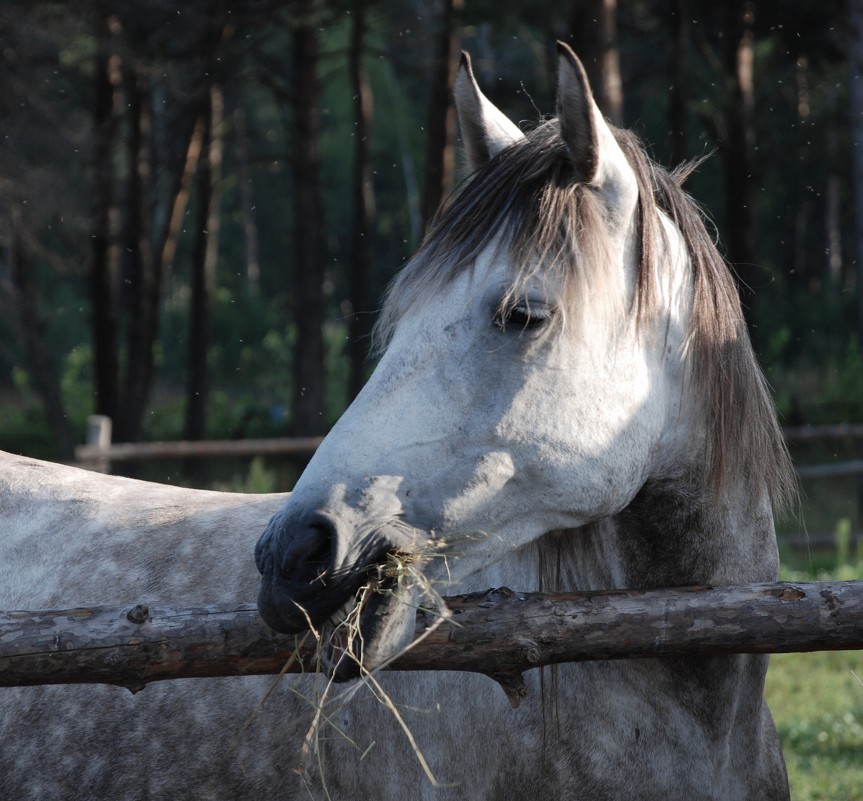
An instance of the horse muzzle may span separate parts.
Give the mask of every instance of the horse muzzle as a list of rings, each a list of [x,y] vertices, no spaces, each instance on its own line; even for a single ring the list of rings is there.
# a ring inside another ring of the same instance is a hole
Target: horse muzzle
[[[264,622],[276,631],[291,634],[314,630],[324,646],[323,661],[329,673],[339,680],[351,678],[375,667],[409,643],[413,635],[418,588],[415,582],[405,581],[392,568],[405,545],[395,531],[388,535],[385,527],[372,529],[370,534],[352,540],[335,517],[319,511],[291,514],[284,510],[273,518],[258,542],[255,551],[256,564],[262,576],[258,597],[258,610]]]

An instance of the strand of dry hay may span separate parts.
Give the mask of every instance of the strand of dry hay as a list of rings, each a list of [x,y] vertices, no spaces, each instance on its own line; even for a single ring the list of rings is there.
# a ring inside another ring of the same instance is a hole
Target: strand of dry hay
[[[429,560],[417,554],[388,553],[386,562],[378,567],[375,574],[357,593],[357,602],[344,620],[334,630],[330,637],[330,645],[337,636],[339,640],[340,659],[351,659],[356,663],[362,680],[356,685],[347,689],[337,700],[344,703],[359,692],[363,687],[369,690],[374,698],[388,710],[402,730],[420,766],[430,783],[436,787],[444,786],[437,779],[407,723],[395,703],[374,675],[426,638],[448,618],[440,594],[420,568]],[[414,582],[421,590],[422,597],[431,597],[438,619],[418,638],[370,672],[363,663],[364,642],[360,622],[363,609],[373,595],[382,593],[391,595],[396,591],[390,586],[393,579],[398,589],[408,582]],[[319,741],[323,708],[333,683],[331,678],[318,700],[316,713],[305,740],[302,751],[303,764],[308,764],[312,746],[320,759]],[[326,784],[320,761],[319,772],[322,784]]]
[[[289,670],[298,662],[303,663],[302,655],[312,637],[315,643],[314,653],[315,677],[313,697],[293,686],[287,689],[313,709],[312,720],[304,737],[296,770],[307,792],[314,798],[310,767],[313,763],[317,769],[319,787],[327,801],[332,801],[326,782],[323,741],[325,731],[330,731],[357,750],[361,761],[375,745],[374,740],[364,748],[344,731],[327,711],[330,707],[342,708],[365,689],[391,714],[406,738],[424,774],[434,787],[446,787],[436,777],[399,708],[377,679],[376,674],[431,635],[444,621],[450,619],[440,593],[421,569],[432,558],[447,558],[444,554],[409,555],[396,552],[388,554],[386,561],[370,574],[369,579],[357,592],[354,605],[342,621],[330,629],[316,629],[303,609],[309,629],[297,643],[295,649],[254,710],[244,722],[236,736],[231,752],[238,748],[243,736],[269,702]],[[416,607],[437,617],[420,637],[405,646],[371,671],[366,668],[362,658],[364,645],[360,622],[363,610],[375,594],[391,594],[408,586],[410,581],[420,589],[421,598],[430,600]],[[358,667],[360,680],[336,693],[332,675],[344,659],[351,659]],[[340,655],[327,676],[323,670],[324,656],[327,652]]]

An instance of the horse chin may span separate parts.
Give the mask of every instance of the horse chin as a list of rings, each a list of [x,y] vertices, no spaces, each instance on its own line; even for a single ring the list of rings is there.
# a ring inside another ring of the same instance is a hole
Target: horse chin
[[[324,640],[326,644],[323,656],[323,664],[328,674],[336,681],[344,681],[356,678],[371,672],[393,659],[410,644],[414,635],[419,592],[414,588],[399,587],[394,580],[389,587],[386,583],[372,591],[361,591],[354,609],[344,620],[328,624]]]

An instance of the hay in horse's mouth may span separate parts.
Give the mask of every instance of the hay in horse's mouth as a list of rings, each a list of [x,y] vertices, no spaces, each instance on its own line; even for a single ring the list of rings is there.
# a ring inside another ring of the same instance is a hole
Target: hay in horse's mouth
[[[328,620],[324,630],[322,661],[328,673],[337,681],[349,680],[366,674],[397,654],[411,640],[416,606],[415,597],[424,582],[417,579],[423,576],[416,566],[420,559],[410,554],[391,552],[386,555],[386,560],[370,569],[366,580],[351,599]]]
[[[399,572],[393,566],[407,563],[407,558],[388,553],[384,562],[373,566],[368,570],[366,579],[353,595],[329,618],[323,628],[321,639],[322,651],[321,660],[328,674],[336,681],[345,681],[363,675],[378,666],[376,657],[380,650],[378,643],[385,640],[389,627],[398,608],[406,599]]]
[[[314,703],[316,713],[302,745],[302,773],[315,752],[319,754],[318,739],[322,722],[334,726],[337,733],[349,740],[348,736],[324,714],[333,682],[362,677],[363,681],[353,686],[367,688],[375,699],[387,708],[403,731],[424,773],[435,788],[440,785],[399,709],[376,679],[373,670],[384,666],[410,647],[417,604],[409,602],[413,596],[420,595],[430,598],[438,607],[439,620],[427,629],[420,639],[424,638],[450,615],[420,567],[428,561],[429,555],[388,552],[385,561],[367,570],[367,580],[345,604],[324,625],[322,632],[310,631],[317,639],[320,664],[326,668],[329,679]],[[411,620],[409,642],[384,654],[383,660],[370,665],[367,646],[379,642],[387,618],[398,610],[409,613],[401,618]],[[355,691],[351,687],[342,698]]]

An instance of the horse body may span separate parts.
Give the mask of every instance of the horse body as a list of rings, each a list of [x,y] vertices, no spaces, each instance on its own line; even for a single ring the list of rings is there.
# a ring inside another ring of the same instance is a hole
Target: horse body
[[[298,753],[311,721],[316,678],[283,679],[261,709],[271,678],[201,679],[152,684],[135,696],[119,687],[68,686],[0,690],[0,797],[22,799],[295,799],[308,797],[303,783],[312,782],[315,797],[323,797],[322,780],[333,798],[509,798],[732,798],[714,778],[725,743],[706,740],[701,697],[692,689],[699,706],[668,720],[687,681],[707,681],[702,660],[697,671],[673,662],[658,668],[654,660],[643,663],[567,665],[528,675],[528,697],[515,711],[492,680],[468,674],[384,674],[378,678],[400,709],[431,768],[443,787],[435,788],[424,776],[411,747],[386,708],[367,690],[343,701],[332,714],[340,733],[326,732],[304,778]],[[247,496],[186,490],[96,474],[4,454],[0,455],[3,532],[0,602],[4,608],[66,608],[81,604],[157,602],[218,602],[249,598],[258,585],[250,551],[258,532],[284,503],[284,496]],[[578,549],[554,567],[562,586],[607,587],[619,569],[608,569],[607,553],[615,533],[611,520],[578,532]],[[459,589],[548,584],[545,549],[532,544],[463,583]],[[716,660],[715,675],[737,691],[739,671],[757,656]],[[743,760],[739,775],[750,775],[758,742],[733,757]],[[690,760],[678,760],[682,742],[701,753],[698,776]],[[727,733],[737,726],[736,713],[722,702],[710,714],[726,716]],[[636,785],[632,767],[640,764]]]
[[[490,678],[458,674],[401,674],[375,672],[412,639],[416,604],[435,608],[441,595],[498,586],[547,591],[770,581],[778,570],[771,506],[787,489],[788,463],[772,410],[748,343],[731,279],[676,180],[650,163],[629,136],[604,124],[576,57],[562,49],[557,118],[524,137],[480,92],[465,62],[455,92],[472,175],[389,293],[380,330],[387,347],[371,380],[323,443],[289,498],[224,496],[85,474],[12,457],[3,458],[0,608],[148,601],[195,602],[247,599],[256,587],[251,540],[266,526],[255,548],[261,614],[272,627],[293,633],[313,628],[322,643],[324,673],[281,683],[246,727],[270,683],[265,679],[190,680],[149,687],[136,697],[116,688],[68,687],[2,691],[0,789],[18,798],[259,798],[576,799],[785,799],[789,792],[775,730],[763,698],[766,657],[736,656],[563,665],[527,674],[528,695],[516,710]],[[316,691],[322,696],[320,716],[309,701]]]

